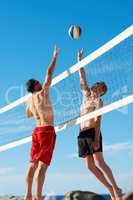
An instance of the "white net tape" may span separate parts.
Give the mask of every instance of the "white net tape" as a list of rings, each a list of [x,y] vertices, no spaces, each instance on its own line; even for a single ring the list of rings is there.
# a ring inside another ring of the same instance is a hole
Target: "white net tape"
[[[72,74],[78,71],[80,68],[85,66],[93,61],[94,61],[102,55],[103,55],[116,46],[125,40],[129,38],[133,35],[133,25],[132,25],[124,31],[114,38],[98,49],[86,57],[81,61],[77,63],[53,79],[52,84],[52,86],[57,85],[55,84],[59,85],[59,83],[68,77]],[[112,102],[108,105],[106,105],[102,108],[90,113],[85,115],[81,117],[76,116],[69,120],[64,119],[66,121],[61,124],[56,126],[56,132],[58,132],[75,125],[79,124],[84,121],[100,115],[102,115],[111,111],[119,108],[133,102],[133,97],[132,92],[125,97],[120,97],[119,101],[118,99],[114,102]],[[31,141],[31,136],[20,139],[19,140],[10,142],[0,146],[0,152],[7,150],[26,143]],[[31,95],[27,95],[23,97],[4,107],[0,109],[0,114],[4,113],[18,106],[27,101],[27,100],[30,96]]]

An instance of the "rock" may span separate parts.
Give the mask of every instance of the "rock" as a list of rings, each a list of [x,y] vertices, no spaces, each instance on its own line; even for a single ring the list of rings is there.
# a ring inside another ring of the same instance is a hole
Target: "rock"
[[[0,200],[23,200],[25,198],[22,196],[17,196],[11,195],[13,196],[6,195],[4,196],[0,196]]]
[[[63,199],[64,200],[104,200],[104,198],[100,195],[92,192],[84,191],[72,191],[67,193],[66,193]]]
[[[133,190],[131,191],[130,191],[125,195],[123,196],[123,200],[133,200]]]

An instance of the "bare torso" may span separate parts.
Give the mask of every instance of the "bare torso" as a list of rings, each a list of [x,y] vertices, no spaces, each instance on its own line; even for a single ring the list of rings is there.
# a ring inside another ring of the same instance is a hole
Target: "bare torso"
[[[34,118],[36,122],[36,126],[42,126],[53,125],[54,123],[54,118],[52,106],[49,98],[49,93],[48,89],[42,89],[41,91],[37,92],[34,94],[31,95],[33,96],[29,99],[28,104],[28,106],[33,115]]]
[[[96,98],[92,95],[85,97],[84,98],[80,108],[80,115],[82,116],[93,111],[94,111],[99,108],[102,107],[103,103],[101,99],[100,98]],[[85,121],[80,124],[80,128],[81,130],[86,129],[94,128],[96,126],[96,122],[95,118],[91,118],[93,119],[87,120]]]

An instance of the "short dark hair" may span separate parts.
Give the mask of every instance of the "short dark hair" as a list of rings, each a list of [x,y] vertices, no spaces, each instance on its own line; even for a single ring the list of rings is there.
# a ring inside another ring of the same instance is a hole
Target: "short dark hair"
[[[100,82],[96,82],[91,88],[92,89],[98,85],[99,85],[99,84],[103,86],[104,92],[105,93],[106,93],[108,89],[106,83],[102,81],[98,81]]]
[[[35,90],[35,86],[38,81],[34,79],[29,79],[26,83],[26,85],[27,91],[33,93]]]

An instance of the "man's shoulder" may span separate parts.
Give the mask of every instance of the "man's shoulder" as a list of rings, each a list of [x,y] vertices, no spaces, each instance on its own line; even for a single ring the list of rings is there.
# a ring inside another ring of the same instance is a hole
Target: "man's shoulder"
[[[32,96],[31,97],[30,96],[26,102],[28,106],[29,105],[30,105],[32,100]]]

